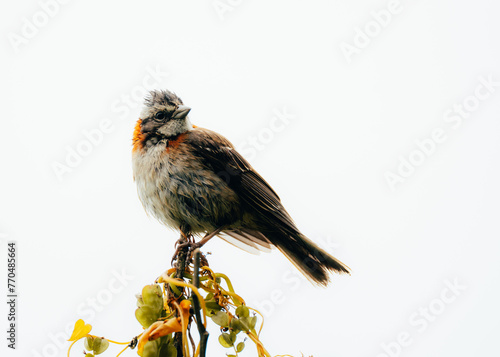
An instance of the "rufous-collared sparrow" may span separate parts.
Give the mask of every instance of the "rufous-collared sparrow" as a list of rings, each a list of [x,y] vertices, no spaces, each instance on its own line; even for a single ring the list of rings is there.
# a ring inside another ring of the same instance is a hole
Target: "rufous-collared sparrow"
[[[301,233],[281,203],[277,194],[270,186],[235,149],[226,138],[215,132],[192,125],[188,117],[190,110],[177,95],[167,90],[150,92],[135,128],[133,138],[133,171],[140,200],[147,211],[165,225],[185,233],[206,234],[199,244],[203,244],[213,236],[230,237],[251,247],[264,250],[276,247],[307,277],[317,284],[326,285],[329,281],[329,272],[349,273],[349,268],[320,248]]]

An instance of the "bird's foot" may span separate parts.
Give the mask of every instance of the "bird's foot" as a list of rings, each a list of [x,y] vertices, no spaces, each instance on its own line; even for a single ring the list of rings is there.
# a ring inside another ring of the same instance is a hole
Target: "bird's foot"
[[[194,239],[193,239],[191,234],[187,234],[187,236],[181,229],[181,237],[176,241],[175,245],[176,249],[172,257],[171,261],[171,265],[173,266],[175,261],[178,259],[178,255],[187,247],[194,243]],[[188,253],[189,251],[191,249],[188,249]]]
[[[192,234],[186,235],[181,231],[181,237],[176,243],[176,250],[172,258],[171,264],[173,265],[174,261],[176,260],[179,253],[187,247],[188,247],[187,252],[187,256],[190,260],[192,256],[195,249],[203,247],[209,240],[222,231],[224,227],[221,227],[207,234],[199,241],[195,242]]]
[[[195,249],[200,248],[204,245],[203,244],[200,240],[200,242],[189,241],[185,241],[181,243],[177,243],[177,247],[171,262],[173,266],[173,262],[177,259],[178,254],[187,247],[187,257],[191,257]]]

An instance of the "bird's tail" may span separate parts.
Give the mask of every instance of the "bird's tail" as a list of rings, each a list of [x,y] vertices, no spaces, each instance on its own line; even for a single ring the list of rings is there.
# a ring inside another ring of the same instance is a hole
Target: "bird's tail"
[[[329,273],[333,272],[341,274],[350,274],[349,268],[344,264],[319,247],[304,235],[298,233],[283,239],[273,240],[274,244],[308,279],[317,284],[326,286],[330,279]]]

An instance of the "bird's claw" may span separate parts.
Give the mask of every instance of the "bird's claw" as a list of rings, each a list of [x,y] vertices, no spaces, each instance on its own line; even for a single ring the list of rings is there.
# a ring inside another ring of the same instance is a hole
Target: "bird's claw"
[[[182,250],[187,247],[190,247],[187,251],[187,257],[191,257],[193,253],[197,248],[202,248],[203,244],[191,241],[183,241],[181,244],[178,240],[176,243],[176,250],[173,256],[171,262],[172,267],[174,265],[173,264],[181,250]]]

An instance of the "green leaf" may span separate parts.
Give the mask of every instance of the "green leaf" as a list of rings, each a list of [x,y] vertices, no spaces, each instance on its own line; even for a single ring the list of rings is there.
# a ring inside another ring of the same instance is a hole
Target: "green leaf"
[[[159,353],[158,344],[158,340],[154,340],[156,341],[148,341],[144,346],[142,357],[158,357]]]
[[[213,321],[213,322],[222,327],[228,327],[229,323],[229,319],[227,314],[225,312],[219,311],[213,316],[211,316],[211,318]]]
[[[233,318],[230,323],[230,326],[229,326],[236,334],[240,332],[243,328],[240,323],[239,319],[235,318]]]
[[[215,302],[206,302],[205,304],[207,309],[218,310],[219,312],[222,308],[223,307],[219,305]]]
[[[211,317],[215,315],[218,312],[214,310],[211,310],[207,309],[206,312],[207,317]]]
[[[243,351],[244,347],[245,347],[245,343],[243,342],[241,342],[237,344],[236,349],[236,350],[238,353]]]
[[[250,328],[252,331],[255,327],[257,322],[257,316],[254,316],[250,318]]]
[[[234,344],[236,337],[237,336],[226,333],[222,333],[219,337],[219,342],[223,347],[228,348],[232,347]]]
[[[89,336],[85,338],[84,343],[84,348],[88,351],[92,351],[93,349],[93,342],[94,338],[91,336]]]
[[[163,308],[163,296],[162,291],[160,285],[156,284],[151,284],[153,285],[148,285],[143,288],[142,293],[142,299],[145,305],[149,306],[154,311],[160,313]]]
[[[249,317],[244,317],[246,318],[240,318],[239,320],[242,332],[243,331],[248,332],[250,329],[250,324]]]
[[[95,353],[95,355],[98,355],[106,351],[109,346],[109,341],[104,338],[95,337],[93,343],[93,350]]]
[[[229,335],[230,335],[230,339],[232,343],[233,346],[235,342],[237,337],[236,333],[233,331],[231,331]]]
[[[135,313],[135,317],[144,328],[148,328],[151,324],[157,321],[160,316],[160,312],[156,312],[149,306],[145,305],[140,308],[136,309]]]
[[[249,315],[249,309],[245,306],[244,305],[240,305],[236,310],[236,315],[239,317],[248,317]]]
[[[166,336],[161,338],[161,343],[159,357],[177,357],[177,350],[174,344],[173,339],[171,335]]]
[[[243,317],[239,319],[240,321],[241,329],[246,332],[254,329],[257,321],[257,317],[255,316],[251,317]]]

